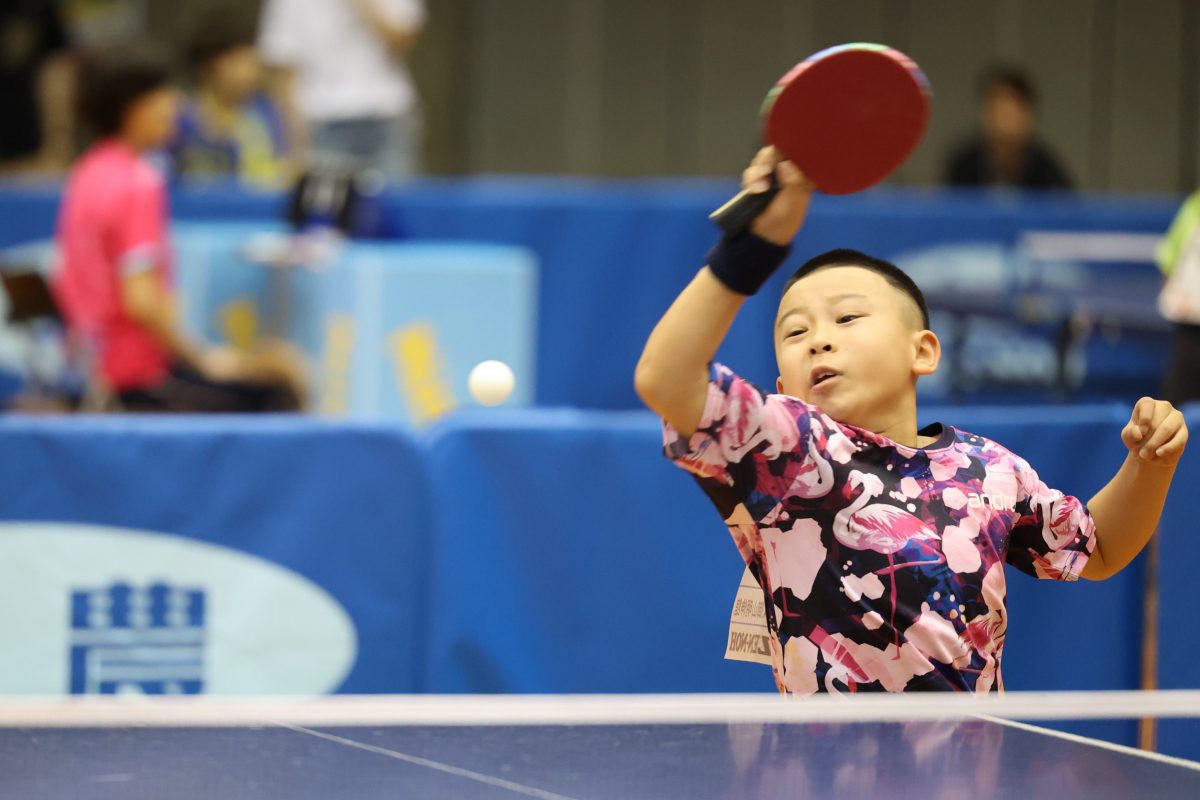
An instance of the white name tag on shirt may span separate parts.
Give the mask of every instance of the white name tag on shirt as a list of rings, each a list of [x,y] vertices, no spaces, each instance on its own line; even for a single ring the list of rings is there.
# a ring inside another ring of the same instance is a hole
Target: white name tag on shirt
[[[771,665],[770,632],[766,622],[764,592],[748,567],[744,571],[734,600],[725,655],[726,659]]]

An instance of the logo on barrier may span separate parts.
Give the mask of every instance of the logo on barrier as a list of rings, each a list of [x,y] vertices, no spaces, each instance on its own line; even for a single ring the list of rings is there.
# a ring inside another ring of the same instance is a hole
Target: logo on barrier
[[[0,629],[6,637],[0,651],[0,694],[322,694],[338,690],[356,661],[359,641],[353,620],[326,588],[270,559],[270,550],[260,555],[171,534],[74,523],[44,522],[0,522]]]
[[[416,323],[396,330],[390,337],[396,377],[401,391],[407,399],[412,419],[418,423],[429,423],[453,410],[457,403],[446,377],[446,365],[438,344],[436,332],[431,323]]]
[[[71,591],[70,694],[198,694],[204,691],[205,594],[202,589],[173,587],[161,581],[141,588],[119,581],[106,587]]]

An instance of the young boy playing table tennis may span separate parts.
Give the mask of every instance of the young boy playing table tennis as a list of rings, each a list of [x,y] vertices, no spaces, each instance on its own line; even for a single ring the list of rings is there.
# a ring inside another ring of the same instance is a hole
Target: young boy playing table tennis
[[[781,691],[802,695],[818,692],[946,690],[985,692],[1002,689],[1000,664],[1006,627],[1004,562],[1038,577],[1064,580],[1108,578],[1131,561],[1153,533],[1188,433],[1181,414],[1168,403],[1142,397],[1120,436],[1130,452],[1112,480],[1086,504],[1047,487],[1025,461],[993,441],[943,425],[916,428],[916,380],[937,368],[941,350],[918,287],[895,266],[854,251],[833,251],[804,264],[784,289],[774,334],[779,375],[776,394],[766,394],[712,359],[741,305],[783,261],[806,215],[812,189],[798,169],[767,147],[742,175],[747,191],[765,191],[772,170],[782,189],[746,233],[723,239],[653,330],[636,370],[636,387],[643,401],[663,418],[666,455],[696,477],[726,520],[739,550],[765,593],[773,672]]]

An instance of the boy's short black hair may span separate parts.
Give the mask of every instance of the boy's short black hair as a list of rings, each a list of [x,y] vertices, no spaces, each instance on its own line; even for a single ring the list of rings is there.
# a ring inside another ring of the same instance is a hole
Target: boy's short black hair
[[[1037,108],[1037,93],[1032,81],[1024,70],[1012,65],[995,65],[985,70],[978,79],[977,90],[980,100],[985,99],[991,90],[998,87],[1006,88],[1012,92],[1031,108]]]
[[[824,268],[846,266],[860,267],[880,274],[887,282],[907,295],[914,301],[920,313],[923,329],[930,329],[929,311],[923,293],[914,281],[900,268],[888,261],[874,257],[853,249],[839,248],[818,255],[810,259],[797,269],[784,285],[784,294],[798,281]]]
[[[78,99],[81,116],[97,137],[107,137],[119,132],[129,109],[137,100],[159,89],[169,86],[173,81],[173,64],[165,51],[151,44],[137,44],[92,53],[85,57],[81,75]]]

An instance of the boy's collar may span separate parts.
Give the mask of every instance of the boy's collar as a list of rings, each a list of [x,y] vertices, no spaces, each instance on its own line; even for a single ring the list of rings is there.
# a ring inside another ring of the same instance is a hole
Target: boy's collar
[[[923,447],[914,449],[928,450],[945,448],[951,445],[955,438],[955,434],[954,429],[950,426],[935,422],[920,429],[917,432],[919,436],[933,437],[937,440]]]

